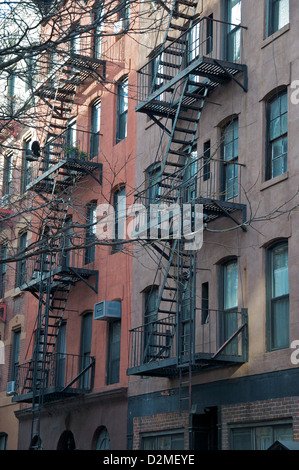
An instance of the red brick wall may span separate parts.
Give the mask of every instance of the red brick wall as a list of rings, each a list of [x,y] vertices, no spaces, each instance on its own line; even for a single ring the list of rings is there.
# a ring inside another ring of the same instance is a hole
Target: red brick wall
[[[152,415],[134,418],[133,423],[133,449],[137,450],[141,448],[141,437],[143,433],[159,432],[163,431],[164,432],[177,430],[181,429],[185,429],[184,436],[184,449],[188,451],[189,445],[188,427],[189,425],[189,416],[187,412],[174,412],[172,413],[168,413],[156,415]]]
[[[299,397],[286,397],[288,398],[271,399],[263,401],[259,401],[226,406],[222,406],[221,411],[222,433],[222,450],[229,450],[229,425],[238,424],[252,424],[263,421],[267,421],[291,418],[293,422],[293,437],[295,441],[299,441]]]

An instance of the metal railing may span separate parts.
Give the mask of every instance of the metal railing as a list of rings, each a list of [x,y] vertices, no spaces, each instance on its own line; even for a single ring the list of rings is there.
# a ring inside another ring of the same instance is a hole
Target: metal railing
[[[28,164],[31,166],[31,172],[30,181],[33,181],[43,174],[51,173],[51,169],[55,167],[58,164],[66,161],[71,162],[75,160],[83,163],[86,162],[99,163],[100,138],[100,134],[98,133],[77,129],[76,130],[69,127],[57,136],[50,139],[48,141],[41,150],[41,155],[37,161],[33,161]],[[27,155],[28,159],[35,160],[31,151]]]
[[[214,360],[219,359],[234,362],[247,361],[247,309],[226,311],[207,309],[208,310],[197,309],[196,317],[194,323],[194,334],[181,338],[181,344],[179,344],[178,332],[179,330],[176,319],[176,315],[170,315],[166,318],[137,327],[130,330],[130,349],[129,368],[133,368],[147,365],[156,362],[157,366],[163,367],[163,360],[177,357],[178,349],[182,352],[190,349],[186,342],[193,341],[193,347],[192,349],[195,360],[204,359]]]
[[[37,373],[37,381],[36,386],[38,390],[39,383],[44,382],[44,389],[45,393],[50,392],[76,392],[87,393],[91,391],[93,387],[95,361],[94,357],[59,353],[46,356],[44,372],[37,366],[36,375]],[[33,379],[34,361],[31,360],[20,365],[16,366],[16,395],[18,396],[33,392]]]
[[[237,25],[203,16],[199,21],[195,22],[192,27],[183,33],[166,47],[162,48],[142,67],[138,71],[138,103],[145,101],[149,96],[165,85],[170,82],[184,70],[190,67],[189,71],[192,75],[192,63],[196,69],[196,62],[199,58],[206,57],[214,59],[227,61],[232,64],[237,63],[243,64],[243,39],[245,27],[239,24]],[[201,79],[195,76],[194,81],[200,81]]]
[[[176,315],[170,315],[166,318],[160,319],[130,330],[130,357],[129,368],[137,367],[141,365],[157,361],[176,357],[176,337],[175,333],[176,323]]]
[[[235,161],[226,161],[212,157],[208,159],[203,156],[200,156],[187,163],[185,167],[172,173],[171,175],[161,176],[160,180],[150,187],[140,192],[135,195],[135,204],[141,204],[148,208],[150,204],[156,204],[165,202],[170,203],[189,203],[193,202],[198,198],[208,199],[236,203],[241,203],[242,195],[242,169],[246,166]]]
[[[58,234],[56,239],[52,240],[52,250],[49,246],[49,253],[39,254],[33,255],[24,262],[25,266],[23,270],[22,282],[18,285],[23,288],[30,283],[35,281],[38,282],[42,279],[52,276],[59,272],[66,272],[80,270],[92,271],[96,270],[95,258],[91,259],[89,250],[83,247],[85,243],[85,232],[81,229],[81,234]]]

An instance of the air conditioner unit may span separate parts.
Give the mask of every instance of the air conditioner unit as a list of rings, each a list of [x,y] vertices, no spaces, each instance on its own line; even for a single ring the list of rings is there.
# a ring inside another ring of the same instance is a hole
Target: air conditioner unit
[[[114,24],[114,34],[119,34],[128,29],[128,18],[122,18]]]
[[[119,301],[101,301],[103,302],[96,303],[94,307],[94,319],[97,320],[114,320],[121,319],[121,302]]]
[[[6,320],[6,315],[7,305],[5,304],[0,304],[0,320],[3,322],[7,321]]]
[[[8,382],[7,383],[7,392],[6,390],[7,395],[12,396],[10,395],[15,395],[16,393],[16,382],[14,381],[10,381]]]

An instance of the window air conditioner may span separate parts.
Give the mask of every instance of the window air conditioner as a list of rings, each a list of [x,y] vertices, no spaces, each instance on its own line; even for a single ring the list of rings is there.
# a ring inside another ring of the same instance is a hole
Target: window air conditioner
[[[10,395],[15,395],[16,393],[16,382],[14,381],[10,381],[8,382],[7,383],[7,395],[12,396]]]
[[[101,301],[103,302],[96,303],[94,307],[94,319],[97,320],[116,320],[121,318],[121,302],[119,301]]]
[[[128,29],[128,18],[122,18],[114,24],[114,34],[119,34]]]

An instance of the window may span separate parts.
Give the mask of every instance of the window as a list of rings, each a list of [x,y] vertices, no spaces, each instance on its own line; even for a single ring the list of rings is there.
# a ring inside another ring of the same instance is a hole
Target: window
[[[211,145],[210,140],[204,143],[203,166],[203,181],[206,181],[210,179],[210,167],[211,149]]]
[[[115,230],[115,241],[119,240],[121,241],[125,239],[125,233],[126,211],[126,199],[125,186],[124,186],[114,192],[113,198],[113,202],[115,222],[114,226]],[[118,251],[122,249],[123,245],[121,243],[114,246],[112,251]]]
[[[187,65],[199,58],[201,52],[200,47],[201,47],[200,40],[200,28],[201,23],[199,21],[198,23],[194,25],[191,29],[189,33],[188,42],[189,43],[188,48],[188,63]],[[201,78],[197,75],[190,75],[190,81],[193,82],[196,86],[196,83],[200,82]],[[192,85],[188,88],[192,88],[193,84],[192,82]]]
[[[102,101],[98,100],[91,105],[91,122],[90,129],[91,133],[90,140],[90,158],[93,159],[93,158],[98,156],[99,150],[100,127],[101,107],[101,102]]]
[[[93,58],[97,58],[96,59],[100,58],[102,50],[102,37],[103,23],[101,19],[103,14],[103,10],[101,4],[101,2],[97,1],[96,1],[93,8],[93,20],[95,24],[95,26],[93,34]]]
[[[267,250],[267,255],[266,259],[267,265],[266,297],[267,303],[267,328],[268,336],[267,340],[268,346],[268,350],[280,349],[289,347],[289,284],[288,261],[288,246],[287,242],[282,242],[271,246]]]
[[[147,202],[148,204],[152,204],[156,202],[159,195],[159,191],[160,187],[159,183],[161,182],[161,164],[159,163],[155,163],[148,168],[146,173],[147,191]]]
[[[183,183],[185,187],[184,190],[184,203],[189,203],[195,200],[196,196],[196,188],[197,170],[198,162],[197,145],[195,145],[190,155],[188,163],[185,171],[183,175]]]
[[[97,202],[93,200],[87,207],[86,221],[87,225],[86,230],[86,242],[87,248],[86,246],[85,253],[85,264],[87,264],[95,261],[95,245],[94,245],[96,238],[96,233],[97,211]],[[92,244],[92,246],[88,246],[88,245]]]
[[[98,430],[97,434],[96,443],[96,450],[109,450],[110,448],[110,437],[107,429],[105,428],[107,427],[102,427]]]
[[[233,335],[238,327],[238,266],[237,260],[233,259],[222,264],[220,268],[220,308],[219,317],[220,333],[219,337],[221,345]],[[236,355],[238,347],[237,338],[234,338],[224,350],[225,354]]]
[[[289,23],[289,0],[267,0],[267,26],[266,28],[267,36],[271,35],[282,28]]]
[[[127,22],[126,23],[125,27],[127,28],[128,26],[128,22],[130,14],[130,0],[119,0],[119,20],[123,20]]]
[[[293,440],[293,432],[291,423],[279,424],[270,424],[265,423],[258,426],[242,427],[231,429],[231,450],[267,450],[276,440]]]
[[[159,290],[157,286],[152,286],[149,290],[144,293],[144,300],[145,304],[144,315],[144,357],[144,362],[148,362],[154,358],[157,354],[157,337],[155,336],[156,328],[156,324],[158,312],[157,313],[158,303],[158,298]]]
[[[121,320],[114,321],[108,322],[108,333],[107,356],[107,384],[112,384],[120,382],[119,381],[120,352],[121,332]]]
[[[70,157],[76,157],[77,153],[76,152],[76,122],[77,121],[73,120],[68,124],[66,131],[65,132],[66,146],[67,156]]]
[[[163,52],[159,54],[161,47],[161,45],[154,50],[152,54],[151,67],[151,75],[150,79],[151,83],[150,89],[150,93],[154,92],[163,86],[163,80],[164,68],[162,63],[163,59]],[[162,100],[163,96],[163,94],[162,94],[157,97],[157,99]]]
[[[56,360],[56,385],[61,387],[65,387],[65,377],[66,355],[66,322],[62,322],[59,328],[56,345],[56,352],[55,356]]]
[[[241,0],[226,0],[226,13],[225,20],[230,23],[227,27],[226,42],[226,59],[232,62],[236,62],[240,58],[241,44],[241,30],[239,25],[241,24]]]
[[[12,114],[13,115],[15,108],[15,92],[16,76],[14,70],[10,71],[7,80],[7,97],[8,113]]]
[[[11,360],[10,380],[14,382],[17,378],[17,366],[19,365],[20,355],[20,344],[21,330],[19,329],[14,331],[13,332],[12,355]]]
[[[7,195],[7,196],[11,194],[12,176],[12,160],[13,154],[12,152],[7,154],[4,157],[4,163],[3,184],[3,195]]]
[[[93,313],[89,312],[82,317],[81,332],[81,349],[80,347],[81,355],[81,371],[85,369],[90,363],[91,350],[92,328],[92,323]],[[90,368],[83,375],[81,381],[81,388],[89,388],[90,378]]]
[[[78,27],[80,25],[75,25],[72,30],[71,35],[69,46],[70,54],[78,54],[80,49],[80,37]]]
[[[4,264],[0,264],[0,298],[3,298],[5,294],[5,287],[6,279],[7,267],[6,263],[2,263]],[[0,256],[1,260],[6,260],[7,258],[7,243],[3,243],[0,247]]]
[[[191,359],[192,350],[191,350],[193,342],[191,326],[193,317],[194,301],[194,277],[189,277],[184,283],[182,287],[182,309],[181,316],[182,320],[181,335],[181,342],[180,346],[181,350],[181,355],[184,360]]]
[[[222,198],[225,200],[230,200],[238,195],[238,119],[234,119],[234,120],[225,126],[222,131],[222,159],[223,161],[221,175],[221,186]]]
[[[179,431],[181,432],[176,432],[172,433],[156,435],[150,436],[146,436],[142,437],[142,441],[141,442],[143,450],[184,450],[184,431]]]
[[[31,144],[31,138],[28,139],[24,141],[23,155],[22,176],[21,187],[21,191],[23,194],[26,190],[27,185],[31,183],[32,169],[31,164],[27,158],[27,154],[29,154],[31,150],[30,146]]]
[[[213,14],[212,14],[207,17],[206,42],[206,54],[209,55],[213,50]]]
[[[127,135],[127,125],[128,103],[128,79],[124,78],[117,86],[117,118],[116,141],[117,143],[124,139]]]
[[[25,282],[26,276],[26,259],[21,259],[21,260],[17,262],[17,273],[16,282],[17,280],[16,286],[18,287],[22,286]],[[27,242],[27,232],[23,232],[20,236],[19,241],[19,253],[23,252],[22,255],[26,254],[22,251],[26,248]]]
[[[201,323],[203,324],[207,324],[209,321],[209,283],[207,282],[202,284],[202,293],[201,306],[202,312]]]
[[[287,156],[288,138],[287,134],[288,128],[287,118],[288,118],[287,92],[283,91],[268,102],[267,124],[268,144],[267,160],[268,160],[266,171],[266,178],[270,179],[286,172],[287,170]]]
[[[8,435],[5,433],[0,432],[0,450],[6,450],[7,448],[7,439]]]

